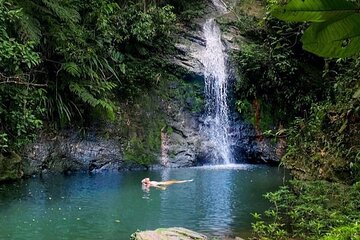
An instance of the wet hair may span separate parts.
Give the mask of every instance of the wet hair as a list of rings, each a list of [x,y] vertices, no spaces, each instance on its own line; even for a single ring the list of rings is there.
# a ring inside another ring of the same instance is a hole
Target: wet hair
[[[151,180],[149,179],[151,178],[145,178],[140,182],[144,183]]]

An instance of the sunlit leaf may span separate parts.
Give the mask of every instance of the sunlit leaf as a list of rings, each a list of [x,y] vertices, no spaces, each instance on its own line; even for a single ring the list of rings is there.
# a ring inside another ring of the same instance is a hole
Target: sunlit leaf
[[[310,26],[305,32],[302,38],[303,46],[304,49],[311,52],[323,57],[335,57],[340,58],[349,57],[360,51],[360,14],[354,14],[339,20],[326,22],[322,23],[315,23]]]
[[[359,89],[354,93],[353,98],[360,98],[360,89]]]
[[[304,21],[317,22],[321,22],[336,18],[342,18],[358,12],[357,6],[352,2],[344,0],[292,0],[286,5],[277,7],[272,10],[272,14],[276,17],[282,20],[287,21],[300,22]]]

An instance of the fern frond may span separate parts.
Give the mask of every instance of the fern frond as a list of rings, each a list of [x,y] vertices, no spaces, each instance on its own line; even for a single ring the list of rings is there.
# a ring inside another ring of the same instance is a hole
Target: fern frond
[[[42,36],[41,27],[39,22],[37,19],[23,11],[22,11],[21,15],[23,16],[18,19],[18,31],[20,36],[23,41],[32,41],[36,44],[39,44]]]
[[[114,119],[115,115],[114,110],[114,106],[110,100],[105,98],[100,99],[95,97],[92,93],[88,91],[85,86],[82,86],[76,83],[70,83],[69,87],[71,92],[75,93],[82,101],[86,103],[95,108],[101,108],[106,111],[107,115],[109,119]],[[107,87],[112,88],[113,86],[114,85],[108,84]],[[99,92],[99,91],[95,89],[91,89],[94,91]]]
[[[105,95],[117,87],[117,84],[116,84],[112,82],[106,81],[103,81],[99,82],[93,82],[89,85],[87,85],[85,86],[91,90],[91,91],[96,93],[97,94],[102,96]]]
[[[63,21],[66,22],[79,22],[80,18],[81,18],[79,12],[70,5],[71,6],[67,6],[63,4],[62,5],[63,1],[51,0],[42,0],[43,3],[58,17]]]
[[[65,63],[62,65],[62,69],[68,73],[72,76],[76,77],[80,77],[81,73],[81,71],[79,67],[76,63],[72,62],[67,62],[69,63]]]
[[[98,102],[100,106],[108,111],[113,111],[114,108],[113,103],[112,105],[110,101],[103,100],[99,100]]]
[[[117,84],[112,82],[106,81],[105,81],[101,83],[101,87],[102,91],[108,92],[116,88],[117,86]]]
[[[84,86],[80,86],[79,84],[75,83],[70,83],[69,86],[70,91],[74,93],[84,102],[89,104],[90,106],[95,107],[98,105],[99,105],[99,103],[98,99],[93,96]]]
[[[113,120],[115,119],[115,110],[114,112],[115,106],[110,102],[112,101],[106,100],[101,100],[100,99],[99,104],[105,111],[108,119]]]
[[[110,51],[111,59],[114,61],[118,63],[120,63],[124,61],[124,55],[122,53],[115,50],[112,50]]]
[[[92,69],[94,68],[90,67],[86,67],[86,71],[85,71],[90,78],[90,79],[95,81],[96,80],[100,78],[97,72]]]

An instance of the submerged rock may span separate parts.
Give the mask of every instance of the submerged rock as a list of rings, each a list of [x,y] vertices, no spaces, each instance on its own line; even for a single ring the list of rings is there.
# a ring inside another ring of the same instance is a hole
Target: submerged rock
[[[204,235],[185,228],[178,227],[174,227],[172,228],[160,228],[153,231],[147,231],[137,232],[132,235],[131,239],[134,240],[208,240],[207,236]]]

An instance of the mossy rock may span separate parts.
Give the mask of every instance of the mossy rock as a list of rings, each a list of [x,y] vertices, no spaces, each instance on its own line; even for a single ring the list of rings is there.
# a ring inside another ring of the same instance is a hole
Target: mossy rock
[[[147,231],[137,232],[132,235],[131,239],[134,240],[208,240],[207,236],[204,235],[185,228],[178,227],[174,227],[172,228],[160,228],[153,231]]]
[[[23,176],[22,165],[21,166],[22,161],[21,157],[14,152],[9,152],[7,153],[1,153],[0,156],[0,182],[4,181],[8,181],[20,179]]]

